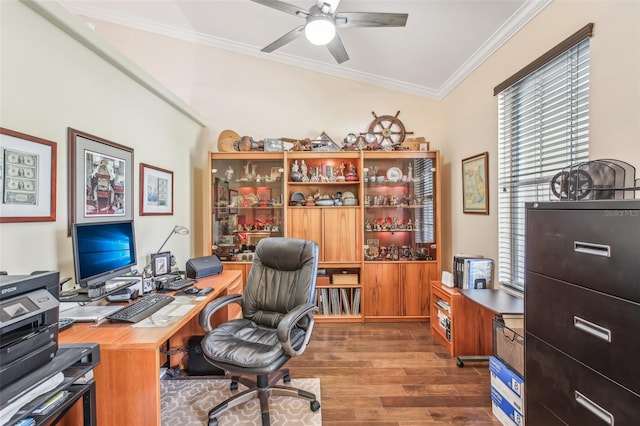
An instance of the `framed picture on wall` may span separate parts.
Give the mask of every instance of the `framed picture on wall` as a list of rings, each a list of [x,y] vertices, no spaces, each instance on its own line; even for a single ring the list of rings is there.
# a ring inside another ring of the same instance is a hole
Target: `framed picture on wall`
[[[140,163],[140,215],[173,215],[173,172],[143,163]]]
[[[0,128],[0,223],[21,222],[43,222],[56,220],[56,188],[57,166],[57,143],[4,128]]]
[[[466,158],[462,160],[463,206],[463,213],[482,214],[489,214],[489,196],[488,173],[488,151],[474,156]]]
[[[133,220],[133,149],[69,127],[68,131],[69,199],[69,229],[73,223],[99,222],[121,220]]]

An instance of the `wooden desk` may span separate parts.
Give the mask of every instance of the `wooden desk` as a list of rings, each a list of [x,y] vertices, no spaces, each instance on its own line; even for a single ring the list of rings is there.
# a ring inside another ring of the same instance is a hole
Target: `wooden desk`
[[[122,425],[135,426],[161,425],[160,394],[160,380],[159,371],[168,358],[160,353],[160,349],[187,347],[190,336],[204,334],[198,322],[198,315],[208,302],[222,295],[235,293],[242,286],[240,271],[224,271],[219,275],[198,279],[197,287],[214,287],[214,291],[210,293],[192,309],[174,324],[166,327],[140,328],[127,323],[117,323],[103,322],[97,325],[93,323],[76,323],[70,328],[61,332],[58,339],[61,344],[72,343],[98,343],[100,347],[100,355],[101,363],[94,369],[97,403],[97,425],[102,426]],[[171,366],[181,364],[184,353],[171,356]],[[214,321],[220,322],[226,320],[229,313],[221,311]],[[72,414],[69,420],[65,419],[65,424],[76,424]]]
[[[487,361],[489,356],[493,354],[493,319],[498,316],[510,314],[524,314],[524,300],[508,293],[503,290],[485,289],[467,290],[457,289],[462,296],[458,306],[460,313],[456,312],[456,335],[458,339],[456,346],[457,365],[463,368],[464,362],[481,361]]]

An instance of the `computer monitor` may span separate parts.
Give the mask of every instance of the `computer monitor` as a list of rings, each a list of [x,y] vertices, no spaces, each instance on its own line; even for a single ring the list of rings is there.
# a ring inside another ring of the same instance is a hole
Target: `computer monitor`
[[[113,222],[73,224],[72,229],[72,238],[76,283],[84,288],[98,285],[116,277],[124,275],[131,271],[131,267],[137,264],[134,225],[133,221],[119,221]]]

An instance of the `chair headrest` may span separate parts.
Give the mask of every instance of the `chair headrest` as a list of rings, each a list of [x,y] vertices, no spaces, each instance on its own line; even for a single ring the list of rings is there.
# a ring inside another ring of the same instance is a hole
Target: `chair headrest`
[[[273,269],[287,271],[297,270],[309,262],[313,262],[314,257],[317,257],[317,244],[313,242],[301,239],[278,237],[271,237],[260,240],[256,248],[255,254],[263,265]]]

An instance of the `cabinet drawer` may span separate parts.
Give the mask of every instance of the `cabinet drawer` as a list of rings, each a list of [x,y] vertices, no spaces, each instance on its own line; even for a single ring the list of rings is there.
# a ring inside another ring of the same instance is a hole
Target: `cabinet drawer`
[[[571,425],[636,425],[640,415],[640,397],[550,346],[527,332],[526,339],[526,405],[525,412],[528,426],[536,426],[541,423],[530,422],[530,416],[535,418],[534,407],[541,405],[546,407],[565,423]],[[630,358],[629,362],[635,361]]]
[[[630,357],[640,353],[640,336],[637,331],[640,327],[640,304],[627,301],[537,274],[528,271],[525,298],[526,331],[539,337],[566,353],[617,382],[640,394],[640,363],[632,361]]]
[[[527,210],[527,229],[526,234],[527,270],[536,272],[627,299],[640,302],[640,285],[636,285],[640,271],[639,251],[640,247],[640,210],[537,210],[532,208]]]

